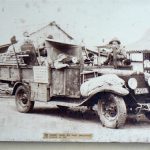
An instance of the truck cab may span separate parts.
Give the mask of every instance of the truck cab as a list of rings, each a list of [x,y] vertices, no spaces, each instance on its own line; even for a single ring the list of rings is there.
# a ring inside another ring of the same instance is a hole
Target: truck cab
[[[120,65],[117,64],[117,60],[113,58],[113,64],[111,65],[105,65],[104,63],[100,63],[99,66],[98,75],[100,76],[104,74],[107,74],[112,73],[117,75],[124,80],[126,84],[125,85],[128,89],[130,94],[125,97],[124,98],[128,109],[128,113],[136,114],[143,113],[145,114],[148,119],[150,119],[150,112],[149,114],[150,108],[150,74],[138,71],[133,70],[133,68],[131,64],[127,65],[124,64]],[[108,49],[106,51],[110,49],[112,47],[104,46],[100,46],[98,47],[99,53],[99,57],[100,61],[102,56],[103,58],[104,54],[104,49]],[[115,52],[117,51],[113,51],[113,54],[116,55]],[[109,57],[108,56],[108,52],[107,55],[104,56]]]

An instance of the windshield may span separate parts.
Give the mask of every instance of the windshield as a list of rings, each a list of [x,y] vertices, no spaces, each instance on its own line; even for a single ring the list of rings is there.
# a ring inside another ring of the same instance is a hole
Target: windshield
[[[133,67],[131,65],[131,60],[130,60],[128,55],[126,53],[124,47],[112,47],[108,45],[109,46],[100,46],[98,47],[99,59],[99,65],[102,66],[111,66],[115,68],[129,68]]]

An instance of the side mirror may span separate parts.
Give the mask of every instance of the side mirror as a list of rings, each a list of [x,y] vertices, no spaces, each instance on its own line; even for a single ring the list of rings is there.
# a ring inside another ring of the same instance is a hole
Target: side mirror
[[[11,44],[15,44],[19,41],[16,40],[16,36],[14,36],[10,39],[11,43]]]

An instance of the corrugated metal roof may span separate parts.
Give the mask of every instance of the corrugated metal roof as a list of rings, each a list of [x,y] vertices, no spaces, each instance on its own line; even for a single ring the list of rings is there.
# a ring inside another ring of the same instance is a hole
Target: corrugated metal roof
[[[149,50],[143,49],[139,50],[141,49],[137,49],[133,50],[129,49],[125,51],[128,53],[142,53],[149,52],[150,54],[150,48]]]

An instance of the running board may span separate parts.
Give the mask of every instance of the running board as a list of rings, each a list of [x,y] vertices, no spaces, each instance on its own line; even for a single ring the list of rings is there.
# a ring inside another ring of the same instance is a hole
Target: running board
[[[54,101],[50,101],[49,103],[53,105],[56,105],[62,107],[60,106],[65,107],[79,107],[80,105],[80,103],[70,103],[66,102]]]
[[[54,101],[49,101],[49,103],[53,105],[57,105],[59,107],[70,107],[68,108],[74,107],[78,107],[82,105],[83,101],[81,103],[81,101],[77,103],[77,102],[75,103],[71,102],[73,103],[69,102],[68,102]]]

